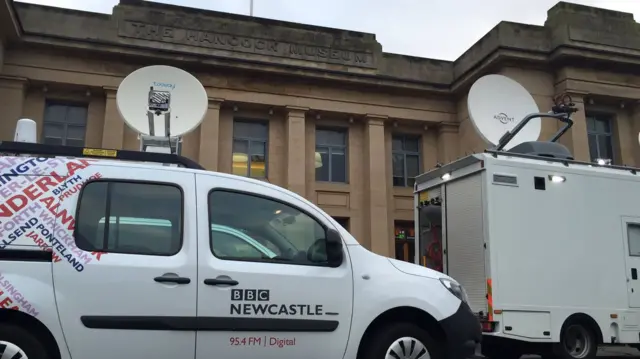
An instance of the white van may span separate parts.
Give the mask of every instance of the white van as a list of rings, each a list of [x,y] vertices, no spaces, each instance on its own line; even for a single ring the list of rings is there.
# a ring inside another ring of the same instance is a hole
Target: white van
[[[31,359],[194,358],[238,359],[251,357],[287,359],[340,358],[464,358],[472,355],[481,338],[480,324],[468,306],[466,292],[453,278],[426,268],[376,255],[362,247],[348,232],[315,205],[288,190],[258,180],[206,171],[191,161],[175,155],[129,151],[87,149],[1,141],[0,152],[13,154],[0,157],[0,347],[7,358],[18,352]],[[174,163],[184,167],[161,165],[143,162]]]

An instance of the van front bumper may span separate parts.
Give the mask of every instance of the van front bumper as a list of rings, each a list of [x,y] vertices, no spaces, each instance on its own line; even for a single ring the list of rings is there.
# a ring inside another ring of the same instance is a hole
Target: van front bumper
[[[441,326],[447,339],[447,357],[451,359],[465,359],[475,356],[476,348],[480,344],[482,337],[482,332],[480,323],[477,317],[466,303],[461,303],[456,313],[440,321]]]

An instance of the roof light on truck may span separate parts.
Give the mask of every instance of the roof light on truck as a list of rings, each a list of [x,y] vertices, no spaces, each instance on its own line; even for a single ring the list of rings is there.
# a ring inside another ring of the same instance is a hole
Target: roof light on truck
[[[451,178],[451,174],[450,173],[446,173],[442,175],[441,178],[441,179],[445,181],[450,179]]]
[[[554,183],[561,183],[566,181],[566,177],[557,175],[549,175],[549,180]]]

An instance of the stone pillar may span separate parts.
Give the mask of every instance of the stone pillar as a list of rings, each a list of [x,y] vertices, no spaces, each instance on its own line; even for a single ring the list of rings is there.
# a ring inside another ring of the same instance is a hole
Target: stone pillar
[[[109,87],[103,87],[105,95],[105,105],[104,122],[102,138],[102,148],[123,149],[124,129],[125,125],[124,121],[121,117],[117,107],[116,96],[117,88]]]
[[[438,137],[436,129],[430,126],[425,125],[423,134],[421,137],[422,141],[421,150],[422,164],[422,169],[421,173],[427,172],[435,167],[438,162]]]
[[[286,171],[286,181],[288,189],[304,197],[306,194],[306,184],[305,167],[306,163],[305,156],[306,152],[305,141],[305,118],[306,112],[310,109],[292,106],[287,106],[286,133],[287,154]]]
[[[438,131],[437,142],[438,154],[437,158],[439,163],[444,164],[454,161],[459,157],[458,148],[459,150],[458,141],[458,133],[459,123],[455,122],[442,122],[439,124]]]
[[[209,98],[209,103],[208,110],[200,126],[199,163],[208,170],[214,171],[218,171],[219,151],[219,137],[220,111],[221,105],[224,100],[219,98]]]
[[[578,111],[578,112],[572,114],[571,118],[574,123],[570,130],[563,135],[559,141],[570,149],[573,155],[576,160],[591,162],[588,141],[586,118],[586,113],[583,93],[576,93],[570,92],[569,94]],[[558,121],[557,126],[558,130],[564,125]],[[549,119],[544,119],[541,121],[549,121]]]
[[[631,136],[629,150],[634,163],[633,164],[634,167],[640,167],[640,146],[638,137],[640,133],[640,102],[637,102],[632,105],[629,118],[630,122],[629,128],[631,129]]]
[[[366,187],[364,195],[366,199],[365,210],[365,217],[370,229],[369,235],[370,245],[370,250],[378,254],[386,256],[390,256],[390,240],[389,235],[390,231],[388,214],[387,177],[386,165],[385,124],[386,116],[371,115],[367,115],[365,127],[365,170],[364,174]]]
[[[2,119],[0,122],[0,140],[13,140],[17,121],[19,119],[23,116],[23,111],[25,96],[27,85],[27,79],[21,78],[6,77],[0,76],[0,107],[2,110]]]

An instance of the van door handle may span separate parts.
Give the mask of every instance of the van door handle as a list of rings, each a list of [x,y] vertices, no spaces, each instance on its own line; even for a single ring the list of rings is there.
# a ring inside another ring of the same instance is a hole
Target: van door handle
[[[632,268],[631,271],[631,276],[633,280],[637,280],[638,276],[637,274],[637,270],[636,268]]]
[[[189,279],[191,278],[181,277],[161,276],[157,277],[156,276],[153,280],[159,283],[166,283],[185,284],[189,284],[191,280]]]
[[[204,280],[204,284],[207,285],[217,286],[218,285],[225,285],[234,286],[239,284],[239,282],[235,280],[229,279],[210,279],[210,278]]]

